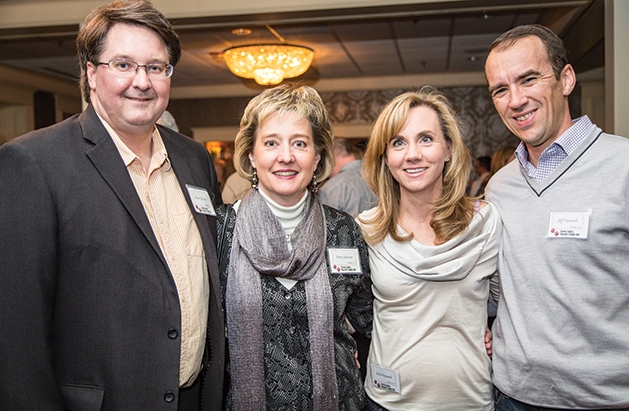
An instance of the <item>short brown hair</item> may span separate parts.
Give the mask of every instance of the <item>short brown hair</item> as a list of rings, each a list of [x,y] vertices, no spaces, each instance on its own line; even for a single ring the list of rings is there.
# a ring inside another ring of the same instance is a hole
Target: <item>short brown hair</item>
[[[245,109],[240,124],[240,129],[235,140],[234,165],[238,173],[249,180],[253,179],[253,167],[248,156],[253,150],[255,139],[255,134],[259,126],[267,116],[276,112],[280,113],[293,112],[307,119],[311,126],[313,135],[313,141],[316,151],[321,157],[314,176],[319,184],[329,177],[334,167],[333,143],[334,135],[326,109],[318,93],[312,87],[289,83],[284,83],[276,87],[268,89],[252,99]]]
[[[348,139],[342,138],[334,138],[334,151],[335,155],[342,155],[346,156],[355,155],[352,143]]]
[[[495,49],[502,49],[507,48],[512,45],[518,40],[525,37],[532,36],[538,37],[544,45],[547,53],[548,60],[552,67],[556,79],[560,78],[562,70],[568,63],[566,50],[562,40],[556,34],[546,27],[538,24],[518,26],[504,33],[493,41],[489,49],[489,53]]]
[[[97,64],[104,49],[107,35],[112,26],[119,24],[125,24],[145,27],[154,31],[164,42],[167,48],[169,56],[169,64],[175,66],[181,57],[181,48],[179,39],[173,27],[163,14],[158,10],[148,0],[117,0],[109,4],[94,9],[86,18],[83,26],[80,30],[76,40],[80,69],[80,87],[85,102],[90,103],[90,89],[87,77],[87,63]]]

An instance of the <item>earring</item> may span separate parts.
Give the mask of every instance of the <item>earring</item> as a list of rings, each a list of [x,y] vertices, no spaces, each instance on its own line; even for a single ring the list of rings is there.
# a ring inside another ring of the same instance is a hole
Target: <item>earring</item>
[[[312,191],[313,193],[317,193],[318,191],[318,182],[316,180],[316,175],[313,175],[312,184]]]
[[[258,180],[257,171],[254,167],[253,169],[253,173],[251,182],[252,184],[252,188],[257,190],[258,188]]]
[[[445,161],[446,163],[450,161],[450,158],[447,158]]]

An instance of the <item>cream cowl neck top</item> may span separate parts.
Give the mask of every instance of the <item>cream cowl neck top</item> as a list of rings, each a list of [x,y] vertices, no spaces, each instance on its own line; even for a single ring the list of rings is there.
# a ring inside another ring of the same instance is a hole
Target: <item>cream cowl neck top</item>
[[[367,367],[366,392],[373,400],[389,410],[465,410],[493,410],[491,375],[491,362],[484,345],[490,282],[497,298],[499,288],[496,271],[502,228],[498,213],[493,205],[488,204],[475,214],[467,230],[462,234],[441,245],[425,245],[415,240],[400,243],[387,236],[382,242],[369,247],[374,297],[374,318],[372,339]],[[367,221],[376,213],[374,208],[359,215],[363,221]],[[369,231],[369,226],[361,223],[363,230]],[[398,226],[401,233],[406,233]]]

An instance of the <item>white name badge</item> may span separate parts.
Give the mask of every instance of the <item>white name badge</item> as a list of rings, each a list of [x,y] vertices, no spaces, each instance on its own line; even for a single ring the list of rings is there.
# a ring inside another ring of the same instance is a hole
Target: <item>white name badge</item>
[[[372,383],[375,387],[398,393],[401,393],[400,380],[399,375],[399,371],[385,368],[371,363],[371,371]]]
[[[547,234],[547,238],[566,238],[587,239],[589,219],[590,212],[551,212],[549,226]]]
[[[197,213],[214,216],[217,216],[209,194],[206,189],[189,185],[186,185],[188,192],[194,208]]]
[[[328,248],[331,272],[345,274],[362,274],[362,269],[360,263],[359,253],[357,248]]]

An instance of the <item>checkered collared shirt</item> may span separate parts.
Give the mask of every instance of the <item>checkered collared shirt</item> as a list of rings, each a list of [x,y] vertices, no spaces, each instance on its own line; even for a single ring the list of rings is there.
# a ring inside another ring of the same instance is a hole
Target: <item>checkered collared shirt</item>
[[[573,120],[573,125],[562,134],[559,138],[543,151],[538,161],[537,169],[528,159],[528,152],[524,143],[522,141],[516,150],[515,154],[519,161],[524,167],[527,174],[532,178],[538,181],[542,181],[548,177],[568,156],[571,152],[575,150],[587,135],[589,130],[593,124],[586,114],[578,119]]]

